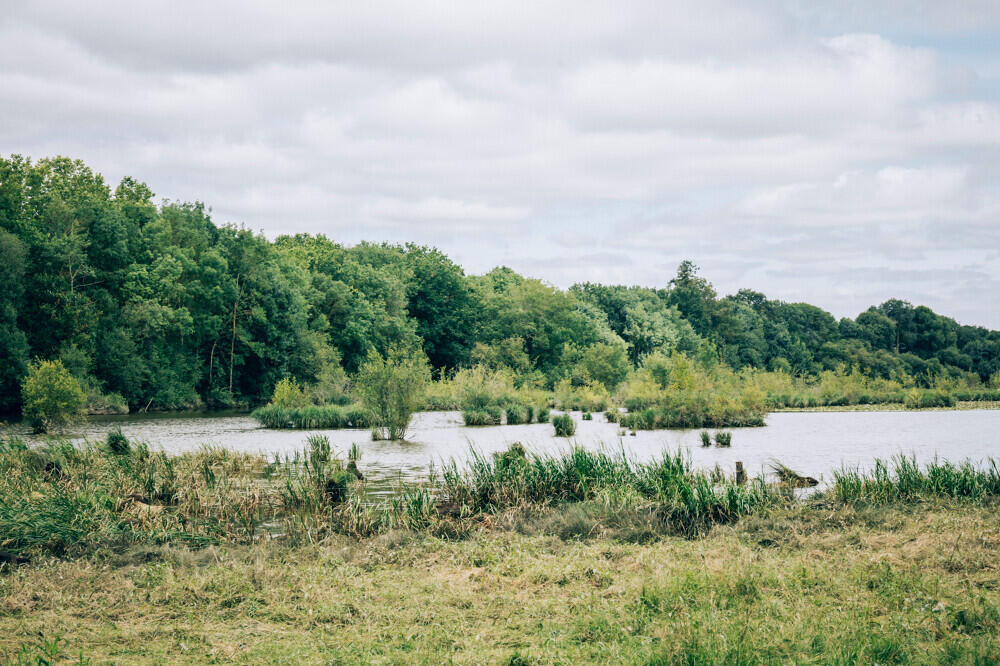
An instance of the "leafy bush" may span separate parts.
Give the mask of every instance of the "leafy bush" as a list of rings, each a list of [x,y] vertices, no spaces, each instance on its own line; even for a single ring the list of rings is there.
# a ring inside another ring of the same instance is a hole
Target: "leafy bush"
[[[86,401],[86,396],[78,380],[71,375],[60,360],[28,363],[28,372],[22,383],[22,413],[36,431],[47,431],[64,426],[81,415]]]
[[[301,408],[285,408],[274,405],[267,405],[252,412],[251,417],[258,421],[263,427],[273,429],[322,429],[367,428],[371,427],[371,421],[368,411],[358,405],[343,407],[334,405],[318,406],[313,405]]]
[[[555,431],[555,435],[561,437],[571,437],[575,432],[575,423],[569,414],[560,414],[552,417],[552,422]]]
[[[311,401],[305,392],[294,379],[282,378],[275,386],[270,402],[271,405],[286,408],[302,408],[310,405]]]
[[[430,375],[426,359],[423,355],[393,350],[386,359],[373,352],[359,369],[356,380],[357,391],[370,416],[374,439],[403,440],[413,414],[420,406]]]
[[[531,421],[531,411],[522,405],[518,405],[509,405],[506,409],[506,421],[507,425],[514,425],[528,423]]]
[[[130,451],[130,444],[120,427],[111,430],[107,433],[105,444],[107,448],[112,454],[120,456],[127,455]]]
[[[928,390],[912,389],[906,393],[903,406],[907,409],[921,409],[943,407],[954,407],[956,403],[956,397],[944,391],[938,390]]]
[[[466,426],[488,426],[501,425],[503,413],[499,406],[489,405],[478,409],[468,409],[463,411],[463,420]]]

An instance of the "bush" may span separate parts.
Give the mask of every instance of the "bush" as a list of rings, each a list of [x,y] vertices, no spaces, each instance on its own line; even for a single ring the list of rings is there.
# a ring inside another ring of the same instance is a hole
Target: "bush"
[[[105,444],[109,452],[115,455],[121,456],[126,455],[130,452],[130,445],[128,440],[123,433],[120,427],[108,432]]]
[[[322,429],[367,428],[371,427],[371,420],[367,410],[359,406],[340,407],[335,405],[317,406],[313,405],[302,408],[286,408],[275,405],[267,405],[254,411],[251,416],[265,428],[276,429]]]
[[[29,363],[28,372],[22,383],[22,413],[36,431],[43,432],[64,426],[81,415],[86,402],[86,396],[78,380],[71,375],[60,360]]]
[[[545,423],[549,422],[549,409],[546,407],[539,407],[537,411],[536,419],[538,423]]]
[[[515,405],[511,405],[506,408],[506,421],[507,425],[513,425],[529,423],[531,419],[531,414],[529,409],[521,405]]]
[[[294,379],[283,378],[276,384],[269,404],[285,408],[300,408],[309,406],[311,402],[305,392]]]
[[[403,440],[413,413],[420,407],[430,374],[424,355],[393,351],[385,359],[372,351],[358,372],[356,383],[358,393],[370,416],[374,439]]]
[[[904,407],[907,409],[921,409],[941,407],[954,407],[956,403],[956,397],[942,390],[926,390],[912,389],[906,393],[904,400]]]
[[[552,417],[552,422],[556,436],[567,437],[574,435],[575,431],[575,423],[569,414],[560,414]]]
[[[503,414],[500,408],[494,405],[490,405],[479,409],[468,409],[463,412],[463,420],[466,426],[487,426],[500,425]]]

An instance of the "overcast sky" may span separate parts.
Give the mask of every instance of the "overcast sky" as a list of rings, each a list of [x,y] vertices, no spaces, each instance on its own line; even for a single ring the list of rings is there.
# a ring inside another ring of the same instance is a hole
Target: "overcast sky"
[[[839,316],[855,316],[868,306],[898,296],[968,322],[1000,329],[1000,2],[879,1],[805,2],[468,2],[154,2],[0,2],[0,154],[65,155],[85,160],[114,186],[126,174],[147,182],[160,199],[205,201],[217,222],[243,223],[268,235],[317,231],[348,245],[364,240],[435,244],[474,274],[502,264],[562,287],[581,281],[664,286],[682,259],[692,258],[723,295],[747,286],[782,300],[811,302]]]

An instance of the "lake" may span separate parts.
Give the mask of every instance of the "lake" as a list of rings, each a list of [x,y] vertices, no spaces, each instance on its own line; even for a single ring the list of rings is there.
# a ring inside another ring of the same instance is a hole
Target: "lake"
[[[343,456],[352,443],[357,443],[362,453],[359,466],[369,480],[369,493],[376,495],[390,493],[397,481],[419,481],[427,478],[428,468],[450,458],[465,461],[472,446],[485,454],[507,448],[511,442],[520,442],[531,452],[555,452],[574,443],[590,448],[622,449],[635,460],[646,460],[677,449],[688,451],[696,468],[711,469],[717,464],[728,474],[733,474],[736,461],[742,461],[751,476],[767,470],[770,463],[777,460],[802,474],[829,481],[833,471],[844,465],[866,468],[877,457],[886,458],[899,453],[913,454],[922,462],[937,457],[957,462],[967,459],[980,463],[991,457],[1000,458],[1000,410],[967,410],[955,411],[818,412],[775,413],[768,416],[766,428],[733,428],[732,448],[701,448],[698,430],[656,430],[621,436],[619,427],[595,412],[593,421],[583,421],[579,413],[572,414],[577,426],[575,438],[555,438],[551,424],[465,428],[459,412],[426,412],[415,414],[406,442],[373,442],[367,430],[294,431],[261,429],[247,414],[178,414],[93,417],[71,434],[74,439],[103,440],[109,430],[119,426],[129,439],[145,441],[155,450],[177,453],[210,444],[241,451],[284,454],[303,448],[307,434],[319,431],[328,436],[334,449]]]

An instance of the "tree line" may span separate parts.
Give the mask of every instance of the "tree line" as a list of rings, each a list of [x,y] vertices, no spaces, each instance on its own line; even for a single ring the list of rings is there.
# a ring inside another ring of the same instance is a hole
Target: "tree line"
[[[437,249],[418,245],[362,244],[347,248],[322,235],[282,236],[273,241],[240,226],[215,224],[203,203],[154,202],[154,193],[141,181],[126,177],[113,189],[82,161],[59,157],[35,161],[15,155],[0,160],[0,411],[16,414],[21,407],[23,381],[31,363],[56,359],[81,383],[91,408],[171,409],[239,407],[265,403],[280,380],[289,378],[334,397],[370,357],[402,352],[423,355],[437,377],[474,365],[509,369],[521,383],[548,388],[565,379],[581,385],[596,381],[612,389],[651,354],[681,352],[702,362],[780,370],[805,378],[841,366],[875,376],[929,384],[941,376],[985,383],[1000,370],[1000,332],[962,325],[925,307],[894,299],[841,321],[812,304],[777,302],[749,289],[721,298],[692,262],[685,261],[661,289],[580,283],[564,291],[501,266],[481,276],[469,275]]]

